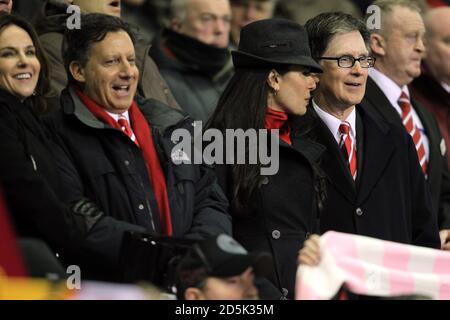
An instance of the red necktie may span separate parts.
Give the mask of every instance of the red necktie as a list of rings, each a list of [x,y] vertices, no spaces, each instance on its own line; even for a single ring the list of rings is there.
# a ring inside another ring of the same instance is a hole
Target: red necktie
[[[127,119],[124,115],[119,115],[119,119],[117,121],[121,128],[124,133],[138,146],[139,146],[138,142],[131,128]]]
[[[414,122],[413,119],[412,107],[408,95],[405,93],[403,91],[398,101],[398,103],[402,111],[402,118],[403,124],[408,132],[411,136],[415,145],[417,152],[419,161],[424,173],[427,174],[427,163],[425,149],[423,144],[421,132]]]
[[[339,145],[339,146],[344,157],[348,162],[349,169],[352,177],[355,181],[357,174],[357,165],[356,150],[356,146],[350,134],[350,125],[347,121],[343,121],[339,127],[339,131],[341,135],[341,139]]]

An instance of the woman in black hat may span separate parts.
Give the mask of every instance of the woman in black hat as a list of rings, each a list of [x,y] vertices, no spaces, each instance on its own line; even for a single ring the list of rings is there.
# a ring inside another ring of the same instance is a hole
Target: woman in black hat
[[[302,125],[302,133],[305,129],[300,116],[304,114],[316,84],[313,73],[322,72],[321,68],[311,57],[307,35],[303,27],[287,20],[269,19],[251,23],[241,30],[241,40],[237,51],[232,52],[236,72],[221,97],[217,107],[208,124],[208,128],[216,128],[222,131],[229,129],[257,129],[279,130],[279,170],[275,175],[265,176],[261,175],[261,164],[249,164],[217,166],[218,176],[231,204],[234,237],[250,251],[267,251],[272,253],[274,260],[274,270],[269,279],[285,297],[290,298],[294,296],[297,253],[310,233],[316,231],[318,210],[324,198],[324,194],[321,171],[317,163],[324,149],[321,145],[300,137],[298,128]],[[262,289],[261,297],[269,298]]]

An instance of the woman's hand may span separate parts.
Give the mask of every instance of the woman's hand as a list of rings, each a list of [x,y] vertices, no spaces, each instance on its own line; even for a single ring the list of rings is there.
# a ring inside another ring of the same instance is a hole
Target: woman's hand
[[[310,266],[315,266],[319,264],[321,257],[320,258],[319,236],[314,234],[309,237],[305,242],[303,247],[299,252],[299,253],[297,261],[298,264],[302,264]]]

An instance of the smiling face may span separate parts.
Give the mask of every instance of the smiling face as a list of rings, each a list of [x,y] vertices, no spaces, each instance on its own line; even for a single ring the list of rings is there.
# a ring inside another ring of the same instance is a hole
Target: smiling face
[[[110,112],[115,113],[122,113],[129,109],[135,95],[139,76],[139,72],[135,63],[135,53],[134,46],[130,37],[125,31],[109,32],[103,40],[92,45],[89,51],[88,60],[85,66],[80,66],[79,62],[71,62],[70,68],[73,78],[82,84],[84,93],[93,100]]]
[[[345,68],[339,67],[337,61],[333,60],[320,60],[320,63],[324,70],[324,73],[319,75],[320,83],[318,87],[314,98],[318,105],[325,109],[334,110],[347,110],[353,107],[363,99],[369,69],[361,67],[359,62],[356,62],[352,68]],[[327,48],[322,56],[331,57],[339,57],[345,55],[349,55],[358,58],[369,54],[362,36],[358,31],[353,31],[348,33],[335,35],[329,43]]]
[[[121,11],[120,0],[72,0],[71,3],[80,7],[81,11],[84,13],[98,13],[110,15],[120,17]]]
[[[316,88],[316,83],[311,73],[305,68],[297,66],[290,68],[288,72],[283,75],[274,75],[272,71],[267,80],[272,89],[276,91],[276,96],[269,92],[268,104],[272,109],[285,112],[290,114],[301,115],[305,114],[307,109],[306,109],[312,94],[311,92]]]
[[[387,16],[385,24],[386,26],[379,46],[372,46],[373,50],[378,55],[375,67],[394,81],[397,85],[402,86],[409,84],[412,80],[420,75],[421,71],[420,64],[423,57],[425,49],[423,41],[425,32],[424,24],[420,14],[417,12],[405,7],[396,6]]]
[[[0,30],[0,87],[8,91],[21,99],[31,96],[35,90],[39,78],[39,74],[41,67],[40,63],[36,55],[35,48],[31,38],[25,30],[15,25],[11,25]]]

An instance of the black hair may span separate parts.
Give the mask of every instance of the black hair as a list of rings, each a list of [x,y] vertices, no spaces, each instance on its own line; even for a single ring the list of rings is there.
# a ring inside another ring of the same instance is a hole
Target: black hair
[[[310,48],[312,56],[316,59],[322,56],[331,41],[335,35],[355,31],[359,31],[359,32],[364,40],[366,46],[369,50],[370,33],[363,21],[352,16],[352,15],[341,12],[328,12],[320,14],[313,18],[308,20],[305,25],[305,28],[308,34]]]
[[[244,68],[237,68],[233,76],[219,99],[217,107],[208,122],[206,128],[213,128],[218,129],[223,132],[227,129],[242,129],[244,130],[253,129],[257,130],[265,128],[265,120],[268,96],[271,89],[267,81],[268,76],[273,69],[282,75],[289,71],[289,67],[284,65],[275,65],[272,67],[250,69]],[[232,165],[230,181],[231,190],[225,190],[231,192],[230,200],[233,211],[237,212],[243,212],[245,205],[258,188],[263,178],[260,174],[261,165],[259,162],[256,164],[238,164]],[[249,151],[247,145],[245,150]]]

